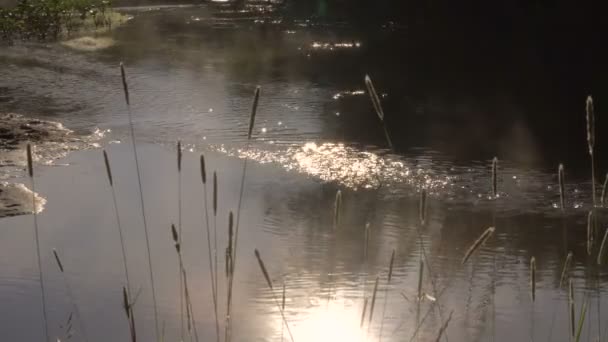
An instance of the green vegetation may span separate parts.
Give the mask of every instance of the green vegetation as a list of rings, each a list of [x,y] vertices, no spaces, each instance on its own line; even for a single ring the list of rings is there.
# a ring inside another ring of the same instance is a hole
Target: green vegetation
[[[110,28],[117,19],[116,13],[110,10],[110,0],[20,0],[18,4],[13,8],[8,9],[0,8],[0,40],[11,43],[16,40],[29,40],[50,41],[57,40],[64,36],[68,36],[73,33],[82,30],[98,30],[104,28]]]

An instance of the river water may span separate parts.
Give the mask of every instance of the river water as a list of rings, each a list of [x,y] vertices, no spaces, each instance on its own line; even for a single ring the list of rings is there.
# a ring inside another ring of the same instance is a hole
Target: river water
[[[296,341],[434,340],[451,313],[451,319],[442,339],[455,341],[570,340],[567,286],[559,287],[566,254],[572,250],[575,259],[566,275],[573,280],[577,320],[584,301],[588,305],[582,340],[605,338],[606,268],[595,263],[605,228],[605,212],[599,208],[590,256],[587,252],[587,212],[592,209],[590,167],[585,138],[585,88],[567,99],[532,62],[499,67],[462,60],[456,52],[446,50],[443,59],[418,49],[405,26],[389,23],[363,31],[341,21],[289,20],[265,5],[236,13],[227,7],[200,6],[123,9],[134,18],[110,34],[113,46],[96,51],[77,51],[60,44],[19,44],[0,51],[0,111],[62,123],[87,143],[49,154],[41,143],[35,172],[36,191],[47,203],[38,216],[50,334],[64,340],[71,313],[73,340],[127,340],[128,326],[122,307],[123,269],[113,204],[99,145],[109,152],[133,291],[140,293],[134,308],[138,337],[145,342],[155,340],[155,321],[136,172],[118,63],[126,63],[158,304],[158,321],[167,341],[178,341],[181,334],[178,258],[171,240],[170,224],[182,224],[183,254],[197,332],[202,341],[216,340],[205,223],[204,191],[198,156],[205,154],[208,177],[218,172],[218,208],[216,221],[211,213],[211,181],[207,185],[211,229],[218,224],[218,312],[223,318],[226,308],[225,252],[229,211],[236,212],[244,160],[247,164],[234,290],[233,331],[234,341],[281,341],[289,338],[276,304],[285,288],[285,318]],[[43,335],[32,214],[0,218],[0,333],[5,340],[40,341]],[[362,79],[369,73],[385,107],[387,127],[396,151],[387,149],[381,124],[375,114]],[[32,187],[23,170],[24,157],[2,167],[2,180]],[[497,227],[490,239],[463,266],[460,261],[471,244],[490,226]],[[261,93],[252,142],[246,140],[254,90],[259,84]],[[566,165],[566,210],[559,210],[558,162]],[[184,147],[181,187],[181,219],[175,145],[179,139]],[[270,292],[253,253],[258,248],[275,287]],[[366,298],[369,315],[376,276],[379,280],[372,321],[360,322]],[[428,193],[426,224],[420,225],[419,200],[422,188]],[[491,159],[498,156],[498,196],[492,196]],[[536,301],[531,300],[530,257],[536,258]],[[339,226],[333,226],[336,191],[342,194]],[[597,181],[602,183],[605,164],[598,152]],[[51,249],[57,249],[66,272],[59,273]],[[391,282],[387,282],[390,257],[395,250]],[[421,259],[425,264],[418,300]]]

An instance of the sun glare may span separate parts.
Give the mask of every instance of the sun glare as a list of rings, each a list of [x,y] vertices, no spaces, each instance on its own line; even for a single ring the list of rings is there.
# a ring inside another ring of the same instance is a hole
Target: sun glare
[[[296,341],[315,342],[333,342],[338,341],[361,342],[365,341],[365,330],[360,327],[360,311],[355,307],[345,308],[343,303],[330,303],[329,306],[322,305],[315,308],[310,311],[300,320],[292,326],[292,332]]]

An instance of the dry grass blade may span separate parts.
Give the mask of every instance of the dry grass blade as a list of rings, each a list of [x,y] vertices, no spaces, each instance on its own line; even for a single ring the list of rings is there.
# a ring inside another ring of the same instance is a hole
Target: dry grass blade
[[[334,211],[333,224],[335,230],[339,227],[341,218],[342,195],[342,194],[340,190],[338,190],[335,197],[334,207]]]
[[[560,194],[560,208],[565,211],[565,196],[564,175],[564,168],[563,164],[559,164],[558,171],[559,192]]]
[[[368,74],[365,77],[365,84],[371,99],[374,109],[376,112],[378,116],[381,121],[384,121],[384,113],[378,96],[374,86],[371,79]]]
[[[422,188],[420,193],[419,210],[419,218],[421,225],[424,225],[426,221],[426,217],[427,197],[427,192],[425,188]]]
[[[259,99],[261,88],[260,86],[257,86],[255,91],[254,98],[254,99],[251,112],[250,117],[248,132],[248,140],[250,140],[251,139],[256,116]]]
[[[530,260],[530,276],[531,292],[532,300],[534,303],[536,296],[536,261],[534,256],[532,256]]]
[[[579,318],[577,330],[575,340],[575,342],[579,342],[582,333],[583,327],[585,321],[587,308],[587,300],[584,300],[581,308],[581,312],[579,316]]]
[[[603,261],[603,257],[605,253],[605,249],[606,241],[608,237],[608,228],[607,228],[603,237],[598,254],[597,259],[597,263],[598,265],[602,265]]]
[[[566,260],[565,260],[563,268],[560,279],[559,288],[561,289],[565,280],[566,280],[567,273],[573,258],[573,253],[570,251],[567,256]]]
[[[386,141],[390,149],[393,149],[393,145],[387,130],[386,124],[384,119],[385,117],[381,104],[380,100],[374,87],[370,77],[366,74],[365,81],[366,87],[373,105],[375,111],[381,122],[382,126],[385,136]]]
[[[364,303],[361,318],[360,323],[360,327],[363,327],[364,321],[368,304],[368,298],[364,298]]]
[[[371,324],[373,318],[373,314],[375,305],[378,287],[379,281],[379,276],[377,276],[375,282],[374,288],[373,290],[372,301],[371,301],[369,317],[368,323]]]
[[[604,207],[606,207],[606,199],[608,184],[608,173],[607,173],[603,184],[600,201],[601,201],[601,205]]]
[[[588,255],[591,255],[592,251],[593,243],[593,231],[594,223],[593,212],[592,210],[588,212],[587,219],[587,251]]]
[[[484,231],[480,236],[470,247],[463,258],[462,263],[460,263],[464,265],[475,251],[481,247],[491,236],[494,232],[495,231],[495,227],[490,227]]]
[[[437,339],[436,337],[435,342],[440,342],[441,338],[443,335],[449,324],[449,323],[451,320],[453,312],[453,310],[452,310],[449,315],[447,319],[441,327],[438,334]]]
[[[106,151],[104,150],[103,149],[104,164],[105,162],[106,170],[107,174],[110,185],[111,186],[113,186],[113,179],[111,171],[111,169],[108,156]]]
[[[498,182],[497,178],[498,158],[496,157],[494,157],[492,161],[492,193],[493,197],[496,197],[498,195],[497,186],[497,182]]]

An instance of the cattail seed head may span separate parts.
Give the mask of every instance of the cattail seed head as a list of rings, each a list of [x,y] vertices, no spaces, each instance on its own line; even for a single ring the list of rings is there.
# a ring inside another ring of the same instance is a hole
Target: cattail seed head
[[[495,231],[495,227],[490,227],[484,231],[480,236],[470,247],[467,251],[464,257],[463,256],[462,264],[465,264],[472,254],[489,239],[494,232]]]
[[[532,299],[533,303],[535,301],[536,287],[536,263],[535,258],[533,255],[530,260],[530,275],[531,289]]]
[[[255,248],[254,252],[257,259],[262,272],[267,283],[270,289],[273,290],[273,285],[271,280],[264,263],[262,259],[261,258],[259,251],[256,249]]]
[[[565,211],[565,193],[564,178],[565,180],[564,173],[564,168],[563,164],[560,163],[558,169],[558,180],[559,184],[560,200],[560,208]]]
[[[389,266],[388,279],[389,284],[390,282],[392,277],[393,269],[395,254],[395,249],[393,249],[390,260]]]
[[[498,195],[497,184],[498,180],[497,179],[497,177],[498,158],[494,157],[492,161],[492,193],[493,197],[496,197]]]
[[[205,159],[203,154],[201,154],[200,159],[200,166],[201,176],[203,184],[206,184],[206,172]]]
[[[593,153],[595,142],[595,125],[594,108],[592,96],[588,96],[586,102],[586,108],[587,130],[587,134],[588,146],[590,155],[593,155]]]
[[[32,149],[31,145],[28,143],[26,148],[27,160],[28,173],[31,178],[33,178],[33,166]]]
[[[62,272],[63,274],[64,270],[62,263],[56,250],[56,249],[52,248],[54,249],[52,250],[58,266],[61,272]]]
[[[111,171],[111,169],[108,156],[106,151],[104,150],[103,149],[104,164],[105,162],[106,170],[107,174],[110,185],[113,186],[113,179]]]
[[[608,194],[607,192],[608,184],[608,174],[607,172],[603,185],[601,194],[600,203],[602,207],[606,207],[607,198],[606,198]]]
[[[182,150],[181,141],[178,140],[177,145],[177,164],[178,172],[181,172],[182,158]]]
[[[130,318],[130,305],[126,288],[124,286],[123,288],[123,308],[125,312],[127,317]]]
[[[251,139],[254,125],[257,112],[258,103],[260,94],[261,88],[260,86],[257,86],[254,95],[254,99],[251,112],[249,124],[248,135],[248,140],[250,140]]]
[[[218,202],[217,197],[218,199],[218,192],[217,175],[215,171],[214,170],[213,177],[213,208],[214,216],[218,215],[217,214]]]
[[[591,255],[592,251],[593,243],[594,225],[594,221],[593,212],[591,209],[588,213],[587,218],[587,251],[588,255]]]
[[[125,69],[124,70],[124,65],[122,62],[120,63],[121,75],[122,81],[125,98],[127,105],[130,105],[129,96],[128,85],[127,85]]]

